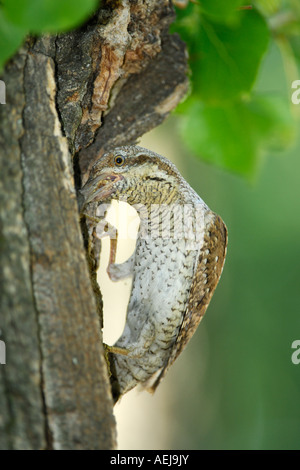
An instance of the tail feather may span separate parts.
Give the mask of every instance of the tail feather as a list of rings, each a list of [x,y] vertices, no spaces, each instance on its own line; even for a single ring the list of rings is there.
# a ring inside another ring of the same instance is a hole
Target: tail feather
[[[157,371],[146,381],[142,384],[143,389],[152,394],[156,391],[156,389],[165,375],[166,371],[166,366],[164,366]]]
[[[117,378],[116,369],[115,367],[114,354],[109,352],[108,357],[110,373],[110,377],[111,391],[114,403],[115,404],[117,403],[120,398],[121,394],[120,386],[119,382]]]

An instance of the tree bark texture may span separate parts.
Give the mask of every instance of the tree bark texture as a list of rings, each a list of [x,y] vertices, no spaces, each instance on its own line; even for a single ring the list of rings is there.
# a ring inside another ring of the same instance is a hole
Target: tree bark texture
[[[0,106],[1,123],[0,132],[0,338],[6,344],[6,364],[0,365],[0,449],[112,449],[116,447],[116,434],[109,380],[102,342],[102,300],[92,263],[86,252],[86,232],[78,214],[76,191],[87,178],[92,164],[109,148],[134,142],[147,131],[161,123],[187,92],[186,58],[185,47],[177,35],[169,35],[168,28],[175,15],[170,2],[158,0],[105,1],[89,22],[77,30],[56,36],[45,36],[37,39],[29,38],[20,51],[8,62],[2,77],[6,85],[6,104]]]

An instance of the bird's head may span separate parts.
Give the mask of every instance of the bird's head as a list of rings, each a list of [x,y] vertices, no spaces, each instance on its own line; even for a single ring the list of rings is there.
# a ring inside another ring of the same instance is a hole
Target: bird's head
[[[80,191],[81,203],[82,210],[88,203],[95,202],[107,202],[113,199],[124,199],[130,204],[136,204],[163,203],[165,198],[170,198],[170,194],[177,192],[182,178],[175,166],[167,159],[155,153],[143,148],[136,146],[126,146],[117,148],[103,155],[95,164],[92,169],[88,180]]]

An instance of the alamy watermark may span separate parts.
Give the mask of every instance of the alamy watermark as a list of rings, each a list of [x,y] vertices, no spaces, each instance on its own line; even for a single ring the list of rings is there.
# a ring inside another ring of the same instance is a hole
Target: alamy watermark
[[[6,89],[5,82],[1,80],[0,81],[0,104],[6,104]]]
[[[291,97],[291,100],[293,104],[298,105],[300,102],[300,80],[294,80],[292,83],[291,88],[296,90],[292,93]]]
[[[6,364],[6,346],[4,341],[2,340],[0,340],[0,364]]]
[[[291,360],[293,364],[298,365],[300,362],[300,340],[294,340],[291,346],[292,349],[294,349],[294,351],[291,356]]]

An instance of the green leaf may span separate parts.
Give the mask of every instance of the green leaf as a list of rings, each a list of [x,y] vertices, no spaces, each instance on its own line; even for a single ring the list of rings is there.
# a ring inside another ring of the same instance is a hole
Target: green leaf
[[[12,24],[5,18],[0,7],[0,71],[4,64],[17,50],[26,36],[26,31],[23,29],[16,26]]]
[[[193,60],[193,54],[191,59],[193,91],[204,100],[213,103],[217,103],[234,98],[250,90],[254,82],[263,55],[267,49],[269,33],[266,23],[262,16],[254,10],[240,11],[241,19],[239,24],[223,25],[202,18],[199,38],[196,43],[199,49],[198,60]]]
[[[238,12],[238,8],[245,2],[242,0],[232,0],[228,1],[220,0],[201,0],[201,10],[208,15],[221,19],[223,23],[228,19],[234,19]]]
[[[189,52],[192,88],[193,93],[202,99],[215,104],[235,98],[243,93],[248,93],[252,87],[262,58],[267,49],[269,37],[269,32],[266,22],[262,16],[254,10],[238,11],[238,22],[227,24],[222,24],[213,20],[209,17],[202,15],[200,9],[195,6],[194,10],[189,9],[189,14],[180,11],[172,31],[177,31],[188,46]]]
[[[184,142],[191,151],[204,160],[231,171],[250,177],[254,174],[262,150],[269,149],[280,149],[290,143],[294,130],[294,125],[286,100],[277,96],[261,96],[257,95],[248,101],[240,100],[220,106],[209,106],[190,98],[189,108],[186,114],[181,117],[181,132]]]
[[[5,0],[3,8],[6,16],[10,22],[19,27],[34,33],[49,32],[56,32],[63,31],[75,27],[87,17],[99,3],[97,0],[9,0]]]

